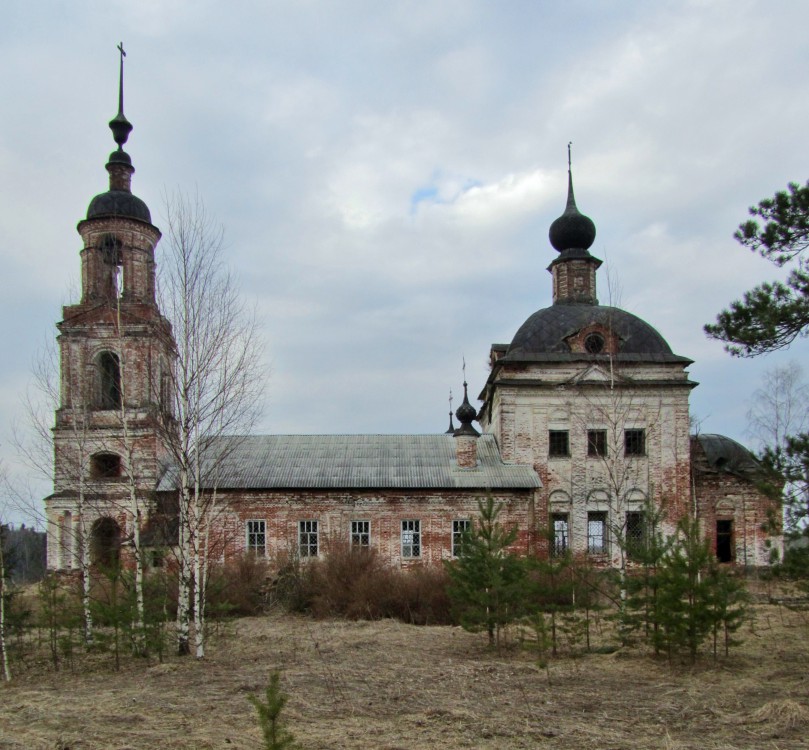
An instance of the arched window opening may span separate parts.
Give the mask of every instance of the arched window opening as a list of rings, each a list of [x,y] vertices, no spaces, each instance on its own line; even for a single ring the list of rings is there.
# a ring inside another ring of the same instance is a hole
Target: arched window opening
[[[90,552],[92,564],[104,568],[113,568],[117,566],[120,560],[121,530],[119,524],[113,519],[106,516],[95,521],[91,529]]]
[[[122,246],[121,242],[112,234],[108,234],[103,237],[100,247],[104,262],[109,268],[109,282],[110,286],[109,291],[111,298],[116,299],[122,296],[124,291],[124,284],[122,254],[121,250]]]
[[[102,352],[98,358],[98,363],[100,394],[100,405],[102,409],[116,409],[121,407],[121,387],[120,364],[118,356],[111,352]]]
[[[121,457],[116,454],[108,453],[100,453],[91,456],[91,477],[94,479],[111,479],[120,477],[122,472]]]

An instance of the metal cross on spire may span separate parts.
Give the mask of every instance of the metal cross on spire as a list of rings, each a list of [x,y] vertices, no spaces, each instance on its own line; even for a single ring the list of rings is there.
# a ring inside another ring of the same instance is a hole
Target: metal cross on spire
[[[127,142],[129,134],[133,128],[131,124],[126,118],[124,114],[123,77],[123,59],[126,55],[122,41],[117,47],[120,53],[119,92],[119,96],[118,113],[109,123],[115,141],[119,147],[119,152],[123,153],[123,145]]]
[[[119,85],[119,107],[118,109],[119,115],[123,115],[123,68],[124,58],[126,54],[121,41],[117,47],[120,53],[120,62]]]
[[[569,141],[567,145],[568,155],[568,162],[569,172],[571,169],[571,153],[572,141]]]

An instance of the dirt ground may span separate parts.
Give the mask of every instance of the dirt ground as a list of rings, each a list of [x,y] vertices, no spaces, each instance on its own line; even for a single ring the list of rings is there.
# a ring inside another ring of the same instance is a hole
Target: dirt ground
[[[716,665],[707,657],[695,667],[676,665],[633,651],[552,660],[547,671],[537,666],[535,654],[516,648],[495,652],[486,648],[485,637],[450,627],[416,627],[392,621],[371,622],[317,621],[284,615],[242,619],[229,626],[229,633],[212,638],[208,657],[202,662],[173,658],[165,663],[126,662],[117,674],[105,663],[88,671],[85,661],[74,671],[53,672],[31,665],[10,684],[0,686],[0,749],[33,750],[262,748],[261,735],[247,694],[262,694],[271,670],[282,670],[282,685],[290,698],[284,715],[301,748],[347,748],[393,750],[428,748],[531,748],[711,750],[738,748],[788,749],[809,747],[809,616],[772,604],[757,605],[755,621],[741,632],[745,644]]]

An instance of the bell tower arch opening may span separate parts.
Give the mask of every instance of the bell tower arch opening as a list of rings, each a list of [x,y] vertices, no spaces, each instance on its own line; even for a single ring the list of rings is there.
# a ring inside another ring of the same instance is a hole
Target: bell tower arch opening
[[[121,539],[122,535],[120,525],[113,519],[109,517],[102,517],[94,522],[91,529],[90,542],[90,558],[93,565],[109,569],[117,567],[120,562]]]

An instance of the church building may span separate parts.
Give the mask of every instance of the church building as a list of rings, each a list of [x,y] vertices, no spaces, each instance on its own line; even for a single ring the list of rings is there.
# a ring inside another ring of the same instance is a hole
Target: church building
[[[479,500],[491,497],[503,507],[498,521],[518,528],[515,550],[527,555],[587,554],[599,565],[616,565],[631,542],[642,541],[649,507],[661,509],[664,531],[672,532],[680,517],[696,515],[719,561],[746,566],[766,566],[781,540],[762,529],[779,509],[757,489],[758,465],[748,450],[726,436],[689,434],[690,359],[674,353],[656,328],[622,309],[598,304],[596,281],[601,261],[589,253],[597,232],[593,221],[577,209],[570,170],[566,209],[550,228],[550,243],[557,254],[548,267],[554,303],[532,314],[517,330],[510,343],[491,345],[489,376],[473,408],[467,390],[448,431],[424,435],[256,435],[219,438],[202,459],[216,462],[217,515],[210,533],[210,555],[223,561],[248,552],[275,561],[294,554],[304,559],[324,555],[337,543],[374,548],[393,565],[433,564],[456,556],[461,536],[477,516]],[[136,534],[157,546],[153,520],[171,506],[178,479],[159,426],[170,421],[172,371],[175,346],[170,322],[162,315],[155,297],[155,251],[161,236],[146,204],[131,192],[132,160],[123,148],[133,127],[124,116],[122,82],[117,116],[110,123],[117,149],[108,158],[109,190],[93,198],[78,228],[81,239],[81,300],[64,307],[59,329],[61,388],[54,429],[54,492],[45,501],[48,524],[48,567],[57,571],[79,567],[79,539],[90,534],[93,559],[100,563],[124,551]]]

